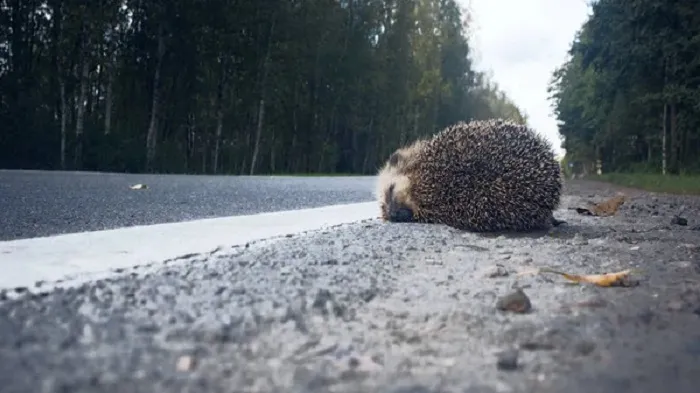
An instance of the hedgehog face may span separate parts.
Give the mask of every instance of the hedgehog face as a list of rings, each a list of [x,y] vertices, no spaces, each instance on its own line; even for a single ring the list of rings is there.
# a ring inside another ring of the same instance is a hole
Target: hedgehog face
[[[379,173],[378,178],[376,194],[380,207],[382,219],[392,222],[410,222],[416,219],[418,209],[411,197],[411,185],[409,177],[405,174],[405,169],[410,160],[413,146],[401,149],[393,153],[387,161],[385,165]]]
[[[384,191],[383,199],[380,203],[383,219],[393,222],[410,222],[414,220],[415,208],[410,196],[410,187],[408,179],[405,175],[398,175],[393,177],[392,181],[388,185]]]

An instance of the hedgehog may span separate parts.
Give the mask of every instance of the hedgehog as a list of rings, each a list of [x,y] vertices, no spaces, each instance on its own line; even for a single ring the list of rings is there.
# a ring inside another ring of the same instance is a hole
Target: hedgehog
[[[528,127],[508,120],[497,119],[462,121],[447,127],[431,137],[418,139],[392,153],[378,173],[375,193],[380,207],[381,217],[384,221],[442,224],[470,232],[525,231],[547,229],[565,222],[556,219],[553,213],[559,206],[563,185],[561,169],[549,142]]]

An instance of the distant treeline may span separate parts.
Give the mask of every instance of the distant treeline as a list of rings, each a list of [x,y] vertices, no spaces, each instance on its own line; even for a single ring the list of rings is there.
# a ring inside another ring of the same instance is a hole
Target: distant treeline
[[[571,59],[554,73],[551,89],[555,111],[560,124],[560,132],[565,138],[566,160],[581,162],[589,173],[594,170],[595,160],[600,160],[603,172],[630,171],[644,172],[683,173],[700,172],[700,58],[700,1],[618,0],[599,0],[593,2],[593,13],[582,27],[570,50]]]
[[[486,77],[473,69],[466,24],[469,15],[452,0],[327,0],[8,0],[0,2],[0,166],[6,168],[31,168],[245,174],[262,173],[342,172],[371,173],[398,146],[456,121],[497,116],[526,121],[516,106]]]

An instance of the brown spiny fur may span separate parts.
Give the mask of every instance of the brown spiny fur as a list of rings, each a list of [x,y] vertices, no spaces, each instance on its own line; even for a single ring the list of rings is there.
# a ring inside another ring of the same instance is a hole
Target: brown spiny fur
[[[523,231],[548,228],[553,222],[553,211],[559,206],[562,189],[562,173],[548,142],[528,127],[500,119],[462,122],[449,126],[429,139],[419,140],[396,151],[379,171],[376,194],[384,220],[390,220],[390,205],[411,209],[413,222],[445,224],[459,229],[477,232],[501,231],[508,230]]]

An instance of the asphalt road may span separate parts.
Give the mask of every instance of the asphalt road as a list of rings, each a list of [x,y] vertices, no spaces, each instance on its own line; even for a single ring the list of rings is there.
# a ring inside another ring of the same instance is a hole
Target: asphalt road
[[[600,218],[579,215],[568,209],[557,214],[569,223],[549,231],[524,235],[476,235],[436,225],[388,224],[374,220],[280,240],[271,244],[253,245],[167,264],[150,271],[139,267],[119,277],[41,293],[41,288],[0,302],[0,384],[3,392],[378,392],[396,393],[456,392],[678,393],[697,392],[700,380],[700,238],[700,198],[661,196],[626,190],[631,198],[614,217]],[[543,265],[574,273],[601,273],[637,268],[637,286],[604,288],[572,284],[555,275],[517,275]],[[606,185],[578,181],[567,186],[564,208],[611,196],[619,190]],[[531,301],[531,310],[523,314],[498,310],[498,299],[511,292],[519,286]],[[671,224],[672,216],[683,210],[687,226]]]
[[[4,240],[108,229],[140,225],[183,221],[187,220],[316,207],[335,204],[372,201],[373,177],[256,177],[114,174],[77,172],[0,171],[0,241]],[[147,190],[132,190],[129,186],[140,183],[148,186]]]

